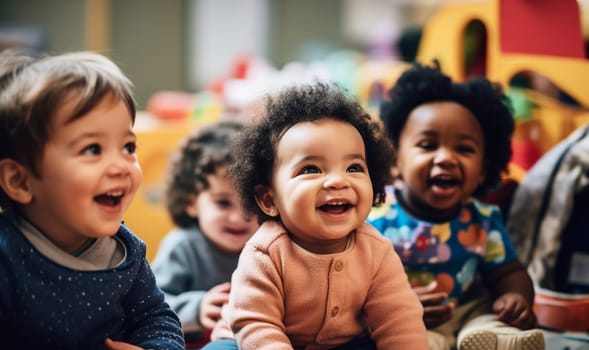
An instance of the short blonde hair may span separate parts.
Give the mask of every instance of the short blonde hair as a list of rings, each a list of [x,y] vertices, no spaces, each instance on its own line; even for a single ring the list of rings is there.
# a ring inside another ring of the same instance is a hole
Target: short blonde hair
[[[134,123],[136,111],[135,101],[132,92],[133,85],[116,64],[103,55],[91,52],[73,52],[59,55],[36,58],[10,51],[0,52],[0,159],[11,158],[28,168],[36,175],[40,175],[38,169],[45,144],[49,138],[51,122],[60,106],[66,99],[75,97],[77,100],[69,120],[74,120],[87,113],[109,94],[125,102]],[[0,190],[0,206],[4,207],[11,202],[4,192]]]

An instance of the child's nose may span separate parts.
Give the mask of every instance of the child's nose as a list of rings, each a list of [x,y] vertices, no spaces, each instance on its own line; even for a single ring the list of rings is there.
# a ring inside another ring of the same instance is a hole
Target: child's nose
[[[238,209],[234,210],[230,210],[232,211],[229,213],[229,221],[234,222],[246,222],[246,218],[244,214],[241,210],[236,210]]]
[[[334,189],[346,188],[350,185],[345,175],[339,172],[333,172],[328,174],[326,179],[323,185],[327,188],[336,188]]]
[[[446,148],[440,147],[435,154],[434,160],[434,164],[436,165],[445,166],[452,166],[456,164],[456,160],[454,154],[455,153],[451,150]]]
[[[116,176],[126,175],[130,173],[132,167],[134,162],[132,162],[124,156],[112,156],[107,167],[107,171],[109,175]]]

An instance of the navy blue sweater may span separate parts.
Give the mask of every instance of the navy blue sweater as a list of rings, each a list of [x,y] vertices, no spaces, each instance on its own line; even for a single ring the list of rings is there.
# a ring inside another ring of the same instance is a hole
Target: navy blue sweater
[[[145,257],[145,245],[122,224],[116,236],[126,247],[126,260],[115,268],[96,271],[77,271],[60,265],[47,258],[28,242],[15,224],[15,218],[12,212],[0,213],[0,349],[105,349],[104,341],[106,337],[127,342],[148,349],[185,349],[179,320],[164,300],[164,295],[156,285],[153,274]]]

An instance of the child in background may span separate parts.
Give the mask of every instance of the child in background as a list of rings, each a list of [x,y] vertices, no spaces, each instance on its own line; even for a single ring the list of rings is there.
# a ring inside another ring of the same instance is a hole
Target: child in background
[[[537,323],[533,310],[534,292],[531,280],[522,264],[518,261],[498,208],[474,199],[500,182],[501,173],[505,171],[511,154],[510,141],[514,126],[507,99],[499,87],[482,78],[464,83],[454,83],[437,68],[417,64],[402,75],[389,93],[391,100],[382,105],[381,115],[396,151],[396,158],[393,170],[397,180],[388,209],[373,211],[368,221],[391,241],[404,264],[409,278],[424,306],[424,320],[428,328],[430,349],[485,349],[544,349],[544,341],[541,331],[531,329]],[[484,294],[481,279],[491,292],[490,296]]]
[[[171,165],[166,194],[166,206],[173,221],[177,227],[162,240],[152,266],[159,286],[165,293],[167,301],[176,312],[179,317],[188,342],[200,342],[190,337],[201,338],[200,343],[207,340],[207,335],[219,319],[221,306],[226,303],[229,295],[231,275],[237,265],[239,254],[246,242],[259,226],[255,218],[245,218],[241,209],[238,195],[226,175],[226,168],[233,160],[229,146],[242,129],[242,125],[235,122],[221,122],[199,128],[184,141],[178,156]]]
[[[131,84],[115,64],[101,55],[81,52],[45,57],[38,59],[7,52],[0,54],[0,232],[0,338],[4,349],[184,349],[184,343],[178,318],[166,303],[145,257],[146,246],[120,221],[143,179],[135,152],[137,139],[132,129],[135,117],[135,106],[131,90]]]
[[[291,88],[267,100],[266,116],[243,133],[234,149],[236,161],[229,168],[247,213],[257,215],[262,225],[244,247],[236,270],[233,275],[229,302],[223,316],[228,322],[237,340],[221,339],[207,345],[204,349],[384,349],[427,349],[426,331],[422,321],[422,308],[416,295],[411,289],[401,263],[390,244],[372,227],[364,222],[373,205],[380,203],[384,197],[385,184],[390,180],[391,146],[378,122],[374,121],[358,104],[336,88],[318,83]]]

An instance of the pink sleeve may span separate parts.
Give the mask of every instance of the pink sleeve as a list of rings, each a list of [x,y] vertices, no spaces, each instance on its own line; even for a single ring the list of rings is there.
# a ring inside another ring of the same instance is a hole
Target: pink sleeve
[[[240,257],[238,266],[232,277],[232,284],[229,302],[228,318],[240,349],[292,349],[292,345],[285,333],[285,327],[282,321],[284,312],[282,285],[280,275],[274,263],[269,255],[247,244]]]
[[[427,334],[423,319],[423,308],[417,296],[410,286],[401,262],[390,243],[377,269],[365,306],[365,310],[369,327],[373,338],[377,344],[377,349],[399,349],[428,350]]]

